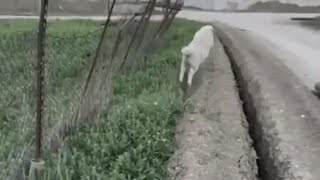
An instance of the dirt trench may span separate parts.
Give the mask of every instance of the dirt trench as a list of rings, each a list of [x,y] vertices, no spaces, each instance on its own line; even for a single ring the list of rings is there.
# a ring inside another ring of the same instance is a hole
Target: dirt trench
[[[169,171],[170,179],[175,180],[258,180],[258,170],[256,161],[257,157],[250,138],[248,124],[242,108],[242,103],[239,97],[238,90],[229,60],[219,40],[215,37],[215,46],[212,50],[209,57],[201,66],[194,78],[194,82],[191,88],[190,97],[187,101],[188,107],[182,118],[178,123],[176,131],[176,150],[169,163]]]

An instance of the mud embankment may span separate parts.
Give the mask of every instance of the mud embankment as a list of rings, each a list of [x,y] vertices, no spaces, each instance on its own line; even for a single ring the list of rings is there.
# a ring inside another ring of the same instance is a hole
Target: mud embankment
[[[220,42],[216,38],[215,46],[206,62],[202,64],[198,73],[196,73],[193,86],[191,92],[191,97],[187,100],[190,105],[181,120],[179,121],[176,134],[176,140],[177,148],[169,164],[169,171],[172,179],[179,180],[257,180],[257,172],[256,155],[252,145],[252,141],[249,135],[249,130],[247,121],[242,109],[242,104],[239,97],[236,83],[229,60]]]

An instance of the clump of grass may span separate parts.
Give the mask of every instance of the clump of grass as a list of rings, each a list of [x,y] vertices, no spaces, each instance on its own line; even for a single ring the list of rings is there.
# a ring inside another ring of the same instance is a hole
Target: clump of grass
[[[192,22],[180,20],[176,20],[172,28],[169,33],[168,41],[165,47],[158,50],[148,59],[144,69],[138,68],[134,70],[116,77],[114,84],[114,90],[113,105],[109,114],[102,115],[99,125],[90,125],[86,126],[78,133],[67,140],[67,148],[57,155],[50,156],[46,176],[46,180],[57,179],[71,180],[76,179],[144,179],[165,179],[166,175],[166,164],[173,151],[173,140],[175,125],[179,115],[183,110],[183,104],[176,92],[178,84],[177,77],[180,61],[180,47],[192,39],[193,35],[198,28],[198,24]]]
[[[166,163],[173,150],[173,138],[176,120],[183,109],[182,102],[176,91],[178,86],[177,79],[180,60],[180,48],[190,40],[198,27],[198,23],[182,20],[176,20],[168,34],[168,40],[165,47],[158,49],[148,58],[144,67],[134,69],[118,76],[114,80],[114,94],[112,106],[108,113],[104,112],[97,122],[85,125],[75,134],[67,138],[65,148],[58,154],[46,154],[47,165],[45,179],[52,180],[111,179],[164,179],[166,175]],[[61,112],[73,98],[83,79],[82,75],[88,63],[87,58],[83,57],[83,53],[94,50],[99,34],[89,36],[85,36],[81,39],[71,39],[56,41],[48,46],[49,57],[48,62],[50,83],[47,90],[51,99],[48,103],[47,113],[51,124],[61,118]],[[33,67],[23,60],[23,54],[30,52],[28,48],[19,55],[14,55],[13,61],[4,70],[9,78],[5,80],[5,84],[1,85],[1,90],[5,88],[5,93],[1,96],[5,101],[0,100],[3,111],[0,115],[7,117],[13,112],[14,116],[7,121],[10,131],[1,131],[0,142],[7,145],[0,149],[0,153],[7,153],[0,160],[4,165],[6,160],[14,157],[7,158],[9,152],[15,153],[19,151],[25,142],[25,137],[32,137],[32,125],[34,117],[34,112],[28,100],[16,102],[12,95],[19,96],[29,96],[32,92]],[[65,27],[72,26],[68,24],[53,27],[51,33],[65,38],[79,34]],[[25,136],[20,140],[21,144],[17,145],[14,140],[21,135],[21,128],[26,128]],[[0,53],[1,64],[10,56],[8,52],[3,60]],[[15,47],[23,41],[19,40],[12,45],[17,49],[24,49]],[[6,70],[17,66],[24,70]],[[85,33],[93,29],[88,27],[80,32]],[[73,22],[73,28],[77,24],[86,25],[79,22]],[[14,110],[9,109],[15,105],[19,106]],[[9,39],[7,45],[16,40]],[[1,102],[10,102],[6,106]],[[92,28],[91,23],[86,24]],[[28,62],[34,61],[33,57]],[[13,31],[12,35],[17,32]]]
[[[0,22],[0,70],[1,74],[0,79],[0,126],[1,130],[0,137],[0,177],[4,178],[7,171],[12,160],[16,159],[25,147],[32,142],[34,129],[35,115],[35,85],[36,41],[36,21],[23,20],[15,21]],[[64,37],[62,38],[56,38],[49,36],[47,39],[47,56],[46,61],[48,81],[46,93],[47,94],[45,111],[46,117],[45,127],[49,128],[51,124],[55,123],[62,118],[62,114],[77,94],[83,82],[83,75],[89,62],[85,54],[87,52],[94,52],[99,33],[89,34],[85,37],[79,38],[73,38],[78,35],[77,28],[82,27],[82,34],[90,32],[94,26],[86,22],[72,23],[74,29],[61,28],[61,24],[49,24],[49,35]],[[70,26],[66,21],[65,26]],[[82,26],[88,26],[86,29]],[[99,27],[99,24],[94,27]]]

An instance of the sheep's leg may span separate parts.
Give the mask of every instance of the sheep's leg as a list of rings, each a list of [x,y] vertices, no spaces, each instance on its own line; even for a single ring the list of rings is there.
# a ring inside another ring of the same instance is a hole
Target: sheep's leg
[[[196,73],[197,69],[191,68],[189,69],[188,78],[188,82],[187,82],[189,87],[191,87],[193,78],[195,73]]]
[[[185,62],[184,59],[181,63],[181,66],[179,80],[181,82],[183,82],[183,80],[186,68],[185,66]]]

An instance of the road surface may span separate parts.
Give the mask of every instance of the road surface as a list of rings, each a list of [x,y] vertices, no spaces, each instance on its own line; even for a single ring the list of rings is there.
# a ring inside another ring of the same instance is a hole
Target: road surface
[[[294,71],[297,76],[304,81],[304,82],[309,88],[313,89],[316,82],[320,81],[320,32],[315,31],[298,25],[294,22],[290,21],[290,17],[312,17],[320,14],[305,14],[283,13],[279,14],[265,13],[218,13],[210,12],[188,11],[183,11],[178,14],[178,17],[182,17],[188,19],[206,22],[219,21],[239,28],[253,32],[271,42],[276,46],[270,47],[276,55],[282,57],[283,61],[290,69]]]
[[[309,88],[313,89],[316,82],[320,81],[320,51],[318,50],[320,47],[320,33],[298,25],[294,22],[290,21],[290,17],[312,17],[320,14],[305,14],[283,13],[279,14],[265,13],[226,13],[208,12],[188,10],[183,10],[178,15],[178,17],[205,22],[219,21],[243,29],[250,31],[272,42],[274,46],[269,48],[273,49],[273,53],[283,58],[283,62],[291,69],[292,69],[299,78],[302,79]],[[51,16],[50,19],[83,19],[104,20],[106,16]],[[16,19],[20,18],[31,19],[37,19],[37,16],[0,16],[0,19]],[[152,17],[153,20],[160,20],[161,16],[157,15]],[[119,19],[120,17],[116,16],[112,19]]]

